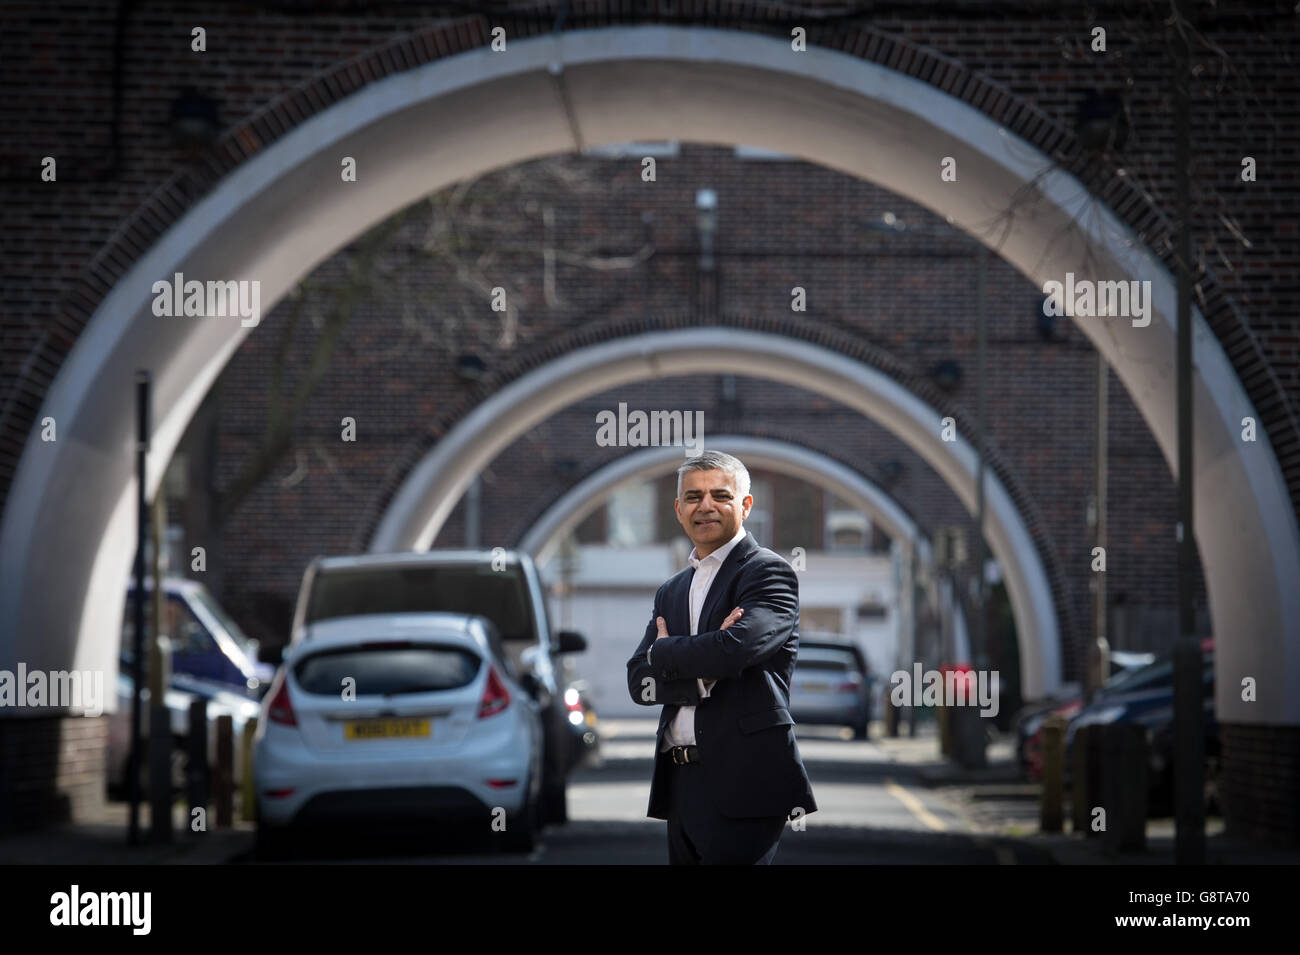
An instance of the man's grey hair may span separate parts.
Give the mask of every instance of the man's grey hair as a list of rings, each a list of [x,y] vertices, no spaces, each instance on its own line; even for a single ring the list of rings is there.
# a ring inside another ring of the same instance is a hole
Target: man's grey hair
[[[737,492],[737,499],[741,500],[750,494],[751,482],[748,470],[740,460],[723,452],[707,450],[684,462],[678,470],[677,497],[681,499],[683,491],[683,474],[688,471],[700,471],[719,470],[732,476]]]

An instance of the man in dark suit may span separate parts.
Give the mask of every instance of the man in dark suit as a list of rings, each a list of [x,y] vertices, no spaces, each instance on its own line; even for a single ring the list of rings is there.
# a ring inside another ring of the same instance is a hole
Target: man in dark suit
[[[641,705],[662,705],[647,816],[667,820],[670,864],[771,864],[787,819],[797,819],[817,809],[796,742],[788,706],[790,680],[797,654],[798,582],[794,570],[780,555],[758,545],[742,525],[753,504],[749,474],[738,458],[709,450],[685,462],[678,472],[677,518],[694,544],[690,565],[659,587],[643,640],[626,665],[631,698]]]

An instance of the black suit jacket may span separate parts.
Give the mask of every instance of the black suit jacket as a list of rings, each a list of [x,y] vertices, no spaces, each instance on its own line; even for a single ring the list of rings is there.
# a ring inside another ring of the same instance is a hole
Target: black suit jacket
[[[789,686],[797,655],[798,583],[795,571],[779,554],[761,547],[748,532],[727,555],[705,598],[696,635],[690,635],[689,590],[695,571],[689,566],[659,587],[643,640],[627,663],[629,693],[639,705],[663,705],[655,745],[656,758],[647,816],[667,820],[671,764],[658,754],[666,731],[682,705],[696,705],[695,727],[701,762],[698,767],[719,811],[727,817],[789,816],[814,812],[817,808],[796,742],[789,708]],[[717,629],[736,605],[746,612],[727,630]],[[696,678],[717,680],[708,697],[700,700]],[[670,636],[657,641],[656,617],[664,616]],[[650,665],[644,658],[653,643]]]

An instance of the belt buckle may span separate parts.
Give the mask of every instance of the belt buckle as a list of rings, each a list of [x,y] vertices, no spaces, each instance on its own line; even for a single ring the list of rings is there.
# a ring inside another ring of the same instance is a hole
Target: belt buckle
[[[672,748],[672,756],[673,760],[676,765],[684,765],[686,761],[686,752],[684,747],[678,746]]]

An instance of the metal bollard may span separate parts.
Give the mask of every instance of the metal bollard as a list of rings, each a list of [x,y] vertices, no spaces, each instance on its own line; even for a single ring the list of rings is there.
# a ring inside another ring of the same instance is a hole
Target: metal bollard
[[[157,844],[170,844],[173,840],[172,795],[172,757],[173,743],[170,710],[151,695],[149,710],[150,730],[148,742],[149,789],[150,793],[150,840]]]
[[[217,746],[214,785],[216,825],[222,828],[230,828],[233,823],[233,719],[228,713],[218,717],[216,721],[216,740]]]
[[[987,754],[987,740],[984,719],[976,708],[969,706],[959,706],[952,709],[952,721],[954,752],[957,762],[964,768],[983,768],[988,765]]]
[[[190,702],[189,715],[187,773],[187,798],[190,821],[194,818],[193,809],[202,808],[206,811],[210,798],[210,780],[207,708],[206,700],[195,699]]]
[[[1082,834],[1086,838],[1099,838],[1102,834],[1092,828],[1092,816],[1094,808],[1102,805],[1099,725],[1079,727],[1076,732],[1071,753],[1071,815],[1073,832]]]
[[[887,693],[884,698],[885,735],[891,738],[896,738],[899,734],[898,730],[900,719],[900,708],[895,706]]]
[[[1076,730],[1069,758],[1071,771],[1070,788],[1071,830],[1075,835],[1087,832],[1091,803],[1087,797],[1088,755],[1088,741],[1092,730],[1092,726],[1083,726]]]
[[[1067,722],[1060,716],[1050,716],[1042,727],[1042,751],[1043,781],[1040,811],[1040,831],[1048,833],[1059,833],[1063,830],[1064,745]]]
[[[1121,851],[1143,851],[1146,847],[1147,784],[1147,744],[1145,727],[1135,724],[1112,724],[1101,727],[1100,740],[1102,803],[1106,810],[1106,828],[1103,839],[1107,845]]]
[[[255,819],[255,795],[252,764],[253,740],[258,724],[258,718],[254,717],[247,720],[244,724],[241,743],[240,782],[240,819],[249,823]]]
[[[939,731],[940,753],[946,757],[951,757],[953,752],[953,744],[949,708],[940,703],[934,707]]]

